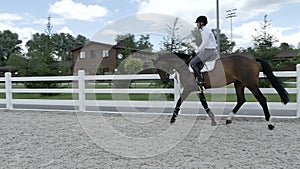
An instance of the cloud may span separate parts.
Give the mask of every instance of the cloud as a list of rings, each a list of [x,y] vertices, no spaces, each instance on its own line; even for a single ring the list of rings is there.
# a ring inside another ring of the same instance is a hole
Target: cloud
[[[144,13],[142,14],[138,14],[125,17],[118,20],[113,21],[109,21],[107,25],[97,32],[90,40],[100,42],[102,43],[115,44],[115,38],[119,35],[124,35],[128,33],[135,35],[135,37],[139,37],[139,35],[146,35],[146,34],[150,35],[150,42],[154,45],[156,49],[159,49],[159,43],[164,37],[168,36],[166,29],[166,25],[173,25],[176,17],[170,15],[166,15],[154,13]],[[177,36],[184,38],[190,35],[191,30],[194,28],[192,24],[186,22],[180,19],[178,19],[178,26],[182,27],[178,32]]]
[[[207,6],[207,8],[202,8],[199,2],[192,0],[175,0],[177,1],[171,0],[149,0],[147,1],[140,1],[140,4],[138,14],[147,13],[156,13],[174,16],[178,17],[192,23],[195,18],[201,13],[210,13],[213,9],[212,3],[209,3],[205,1],[203,1]]]
[[[237,45],[237,47],[242,47],[246,48],[249,47],[253,47],[253,36],[257,35],[257,33],[255,30],[255,28],[259,28],[260,26],[260,22],[258,21],[251,21],[253,22],[248,22],[243,24],[240,26],[234,28],[233,33],[233,41],[235,41]],[[224,32],[228,35],[231,34],[228,32]]]
[[[50,5],[49,12],[55,14],[57,14],[64,17],[64,18],[77,20],[88,21],[94,21],[102,17],[107,15],[108,13],[107,9],[101,6],[97,5],[85,5],[81,3],[76,3],[72,0],[60,0],[60,1],[53,3],[55,4]]]
[[[69,34],[73,36],[76,36],[72,30],[66,26],[57,31],[57,33],[64,33]]]
[[[238,47],[246,47],[253,46],[252,36],[257,34],[254,29],[260,27],[260,21],[253,20],[254,17],[260,16],[266,14],[270,14],[276,12],[281,9],[283,5],[291,3],[299,3],[300,0],[284,0],[286,1],[278,0],[269,0],[264,1],[258,0],[223,0],[219,2],[219,8],[220,26],[222,33],[224,33],[230,38],[230,28],[228,19],[226,19],[226,10],[237,8],[237,16],[234,20],[233,40],[235,41]],[[135,2],[139,3],[139,7],[138,14],[147,13],[158,13],[175,16],[180,18],[184,20],[189,23],[193,24],[196,17],[200,15],[205,15],[208,17],[209,21],[208,27],[216,28],[216,1],[205,1],[183,0],[135,0]],[[299,37],[299,33],[294,33],[293,35],[285,36],[282,35],[284,30],[281,28],[272,27],[270,33],[275,35],[280,41],[285,41],[293,44],[297,43],[297,37]]]
[[[51,17],[51,24],[54,25],[62,25],[66,24],[66,20],[63,18],[55,18]],[[38,19],[33,19],[32,23],[42,25],[46,25],[48,23],[48,19],[42,18]]]
[[[20,28],[13,25],[9,25],[2,23],[0,23],[0,31],[6,30],[10,30],[11,32],[19,34],[18,35],[20,40],[22,40],[22,42],[21,46],[22,50],[26,53],[27,52],[27,48],[25,46],[27,42],[27,41],[31,39],[33,34],[34,34],[40,31],[38,31],[32,28],[26,27]]]
[[[16,21],[24,19],[22,18],[24,17],[19,16],[18,14],[4,13],[0,13],[0,20],[3,21]]]
[[[182,0],[143,0],[139,0],[139,7],[138,14],[145,13],[158,13],[162,14],[171,15],[182,19],[189,23],[194,24],[195,19],[200,15],[205,15],[209,18],[208,26],[214,28],[216,27],[216,1],[206,1]],[[280,9],[280,5],[284,3],[283,2],[278,0],[271,1],[251,0],[238,0],[240,1],[232,0],[223,0],[219,2],[219,16],[220,28],[224,27],[228,27],[228,19],[226,19],[226,10],[237,8],[237,17],[240,22],[246,21],[262,14],[271,13],[276,11]],[[297,0],[286,0],[285,3],[293,2]]]
[[[6,30],[10,30],[11,32],[16,33],[19,35],[19,39],[23,40],[27,39],[27,40],[31,38],[32,34],[34,34],[38,32],[40,32],[32,28],[26,27],[20,28],[13,25],[9,25],[1,23],[0,24],[0,31]]]
[[[275,45],[279,46],[280,44],[285,42],[286,43],[290,43],[288,44],[295,46],[293,47],[298,47],[298,46],[300,42],[300,38],[299,40],[300,34],[300,27],[296,27],[284,28],[280,27],[276,27],[274,28],[277,33],[276,32],[276,36],[280,41]],[[295,32],[289,34],[285,34],[285,33],[287,30],[287,29],[291,30],[295,30]]]
[[[183,0],[134,0],[139,3],[139,9],[138,13],[158,13],[170,15],[174,15],[188,21],[194,20],[197,16],[203,14],[214,20],[216,17],[216,1],[205,1]],[[284,0],[286,1],[278,0],[267,1],[255,0],[238,0],[240,1],[232,0],[223,0],[219,2],[219,10],[220,20],[225,19],[226,10],[235,8],[238,9],[238,13],[239,19],[245,20],[264,13],[270,13],[279,10],[282,4],[300,2],[300,0]]]
[[[233,33],[233,41],[235,41],[237,45],[237,47],[242,47],[246,48],[249,47],[253,47],[253,36],[257,36],[257,32],[255,30],[256,27],[260,33],[261,21],[251,21],[253,22],[248,22],[234,28]],[[274,35],[277,40],[278,38],[278,42],[274,43],[274,46],[278,46],[282,43],[285,42],[296,47],[298,46],[300,34],[300,27],[295,27],[297,28],[291,27],[274,27],[272,25],[268,31],[268,34],[273,35]],[[291,33],[287,35],[286,36],[285,32],[292,29],[297,31],[293,32],[295,33]],[[231,31],[226,31],[228,32],[222,32],[229,36],[230,32]]]
[[[94,34],[90,39],[92,41],[104,43],[110,44],[114,44],[115,43],[115,39],[117,35],[119,35],[124,34],[124,33],[118,30],[114,27],[110,25],[109,25],[105,27]]]

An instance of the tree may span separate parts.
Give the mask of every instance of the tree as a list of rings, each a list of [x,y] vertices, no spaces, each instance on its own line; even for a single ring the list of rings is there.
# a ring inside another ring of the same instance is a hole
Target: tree
[[[118,47],[122,48],[118,50],[118,54],[122,54],[123,55],[123,59],[124,59],[128,56],[133,53],[136,48],[137,50],[137,46],[135,40],[135,36],[133,34],[127,33],[129,34],[121,35],[117,35],[117,38],[116,36],[115,40],[117,43],[117,47]]]
[[[7,60],[7,65],[10,65],[14,67],[17,71],[19,76],[24,76],[26,73],[26,69],[28,65],[28,61],[23,53],[20,52],[22,51],[15,51],[15,52],[11,54],[8,61]]]
[[[257,35],[255,36],[251,36],[253,37],[254,49],[254,53],[251,53],[256,57],[260,57],[270,61],[272,61],[272,59],[279,51],[279,49],[274,47],[273,48],[274,43],[278,41],[275,36],[270,34],[269,31],[269,30],[271,26],[271,22],[267,19],[267,15],[265,15],[264,18],[263,22],[261,24],[260,29],[255,29],[257,33]]]
[[[163,37],[163,39],[161,43],[161,50],[173,53],[183,53],[190,54],[194,52],[194,49],[190,42],[187,41],[192,38],[190,36],[186,37],[181,37],[179,33],[180,28],[183,26],[179,25],[179,18],[176,18],[171,26],[170,25],[166,25],[166,29],[167,35],[166,37]]]
[[[27,57],[28,63],[26,72],[26,76],[42,76],[65,75],[70,75],[72,72],[73,59],[72,57],[71,50],[75,48],[77,44],[83,44],[87,40],[83,36],[79,36],[75,39],[72,35],[63,33],[57,34],[53,34],[50,36],[46,34],[42,33],[43,34],[37,33],[33,35],[32,39],[27,42],[26,46],[28,49]]]
[[[51,22],[51,15],[49,15],[48,18],[48,22],[47,22],[45,31],[46,35],[47,35],[51,36],[53,33],[53,26]]]
[[[140,37],[136,42],[135,37],[135,35],[134,34],[126,33],[128,34],[121,35],[117,35],[117,38],[116,36],[115,40],[117,43],[117,45],[115,45],[121,49],[118,50],[118,54],[122,54],[123,56],[122,60],[117,60],[118,70],[119,73],[124,73],[125,69],[124,64],[126,63],[122,62],[122,61],[128,57],[130,55],[141,50],[152,50],[153,45],[150,42],[150,35],[146,34],[147,35],[140,35]]]
[[[256,29],[255,30],[257,34],[258,35],[252,36],[253,38],[254,48],[251,50],[249,50],[249,53],[253,55],[255,56],[253,57],[259,57],[269,61],[269,62],[273,68],[273,69],[277,70],[275,69],[281,66],[280,65],[272,60],[274,56],[280,52],[279,48],[273,47],[274,43],[278,41],[275,36],[269,33],[271,26],[271,22],[267,19],[267,15],[265,15],[263,20],[264,21],[260,23],[260,28]],[[264,80],[266,79],[261,79],[260,82],[260,86],[263,87],[269,87],[271,86],[269,82],[270,81]]]
[[[7,62],[12,54],[15,53],[15,54],[20,52],[21,50],[20,44],[23,42],[20,39],[19,41],[18,35],[17,33],[13,33],[9,30],[5,30],[3,31],[4,32],[0,31],[0,65],[3,66],[7,64]]]
[[[58,75],[59,73],[59,68],[58,64],[59,60],[55,52],[55,43],[52,42],[50,36],[45,34],[35,33],[37,34],[34,34],[31,40],[29,40],[26,44],[27,49],[28,47],[27,59],[28,57],[28,63],[26,75],[33,76],[49,76]]]
[[[238,53],[236,54],[241,53],[254,53],[252,52],[248,52],[253,49],[250,47],[249,47],[246,49],[242,47],[240,47],[234,51],[234,53]]]
[[[148,34],[144,35],[141,35],[140,38],[136,43],[137,48],[143,50],[147,49],[148,50],[152,50],[153,46],[154,45],[150,43],[150,35]]]
[[[59,34],[52,34],[51,39],[51,40],[54,44],[53,52],[54,52],[59,62],[59,70],[61,71],[60,74],[63,75],[71,75],[72,73],[73,59],[71,50],[75,48],[76,46],[80,44],[80,45],[84,44],[87,40],[84,36],[80,35],[77,36],[77,38],[75,38],[71,35],[69,34],[61,33]]]
[[[126,57],[135,52],[139,50],[143,50],[145,49],[152,50],[153,46],[150,42],[150,35],[148,34],[144,35],[140,35],[140,36],[139,40],[135,41],[135,35],[133,34],[128,33],[124,35],[117,35],[117,36],[115,40],[117,42],[117,46],[122,48],[121,49],[119,52],[125,57]]]
[[[68,34],[60,33],[62,34],[52,34],[51,36],[44,33],[40,34],[40,33],[33,34],[33,38],[26,43],[26,47],[28,48],[28,52],[26,56],[26,66],[22,67],[19,67],[19,70],[24,73],[25,76],[49,76],[66,75],[70,74],[71,70],[72,62],[71,49],[74,49],[77,43],[76,39],[72,36]],[[26,87],[35,88],[52,88],[57,86],[57,82],[29,82],[31,83],[26,83]]]
[[[286,50],[293,50],[293,47],[289,45],[290,44],[283,42],[285,43],[281,43],[279,47],[279,49],[283,51]]]
[[[143,66],[144,64],[142,60],[138,58],[135,58],[131,57],[127,59],[124,65],[125,72],[129,74],[132,74],[137,73],[143,70]]]
[[[273,35],[269,34],[269,30],[271,26],[271,22],[267,19],[267,15],[265,15],[264,18],[263,22],[260,24],[260,28],[259,30],[255,29],[255,30],[257,33],[257,35],[255,36],[251,36],[253,37],[254,47],[257,48],[266,49],[270,49],[273,45],[274,43],[278,41],[278,39]]]
[[[233,49],[235,45],[235,42],[234,41],[230,41],[228,37],[223,33],[221,33],[220,36],[220,53],[223,54],[229,54],[233,52]],[[212,30],[215,36],[216,39],[216,31],[218,30],[214,29]]]

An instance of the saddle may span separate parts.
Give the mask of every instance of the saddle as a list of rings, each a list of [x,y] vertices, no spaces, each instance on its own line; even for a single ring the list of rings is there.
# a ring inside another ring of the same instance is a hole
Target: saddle
[[[203,68],[199,71],[202,73],[212,71],[215,67],[216,61],[220,58],[218,58],[214,59],[215,60],[205,62]],[[193,69],[189,66],[189,71],[193,73],[194,73]]]

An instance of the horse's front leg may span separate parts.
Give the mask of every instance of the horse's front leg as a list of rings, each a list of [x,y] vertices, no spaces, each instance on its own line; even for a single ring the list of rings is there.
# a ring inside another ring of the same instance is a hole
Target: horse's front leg
[[[203,107],[207,113],[211,120],[211,125],[213,126],[217,125],[216,120],[215,122],[215,117],[213,113],[210,108],[209,108],[204,94],[203,91],[200,91],[198,94],[198,96],[200,100],[200,103],[201,101]]]
[[[180,105],[181,107],[182,103],[193,90],[189,88],[184,88],[184,89],[181,95],[176,104],[176,106],[174,110],[173,114],[170,121],[171,124],[175,123],[175,122],[180,110]]]

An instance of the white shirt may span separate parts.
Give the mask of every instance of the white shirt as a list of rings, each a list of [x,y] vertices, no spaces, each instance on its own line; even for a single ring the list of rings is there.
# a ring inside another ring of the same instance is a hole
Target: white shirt
[[[201,32],[202,42],[196,51],[196,53],[198,53],[204,50],[205,49],[216,49],[217,47],[216,41],[213,33],[210,29],[205,26],[201,29]]]

